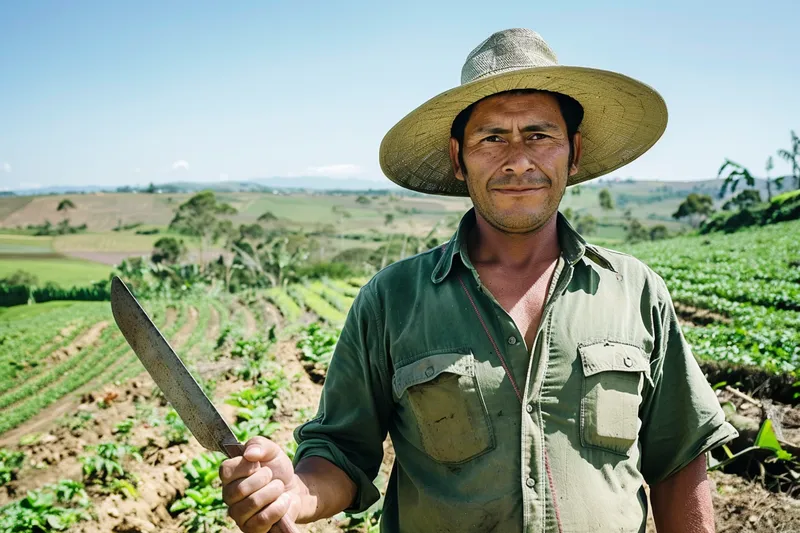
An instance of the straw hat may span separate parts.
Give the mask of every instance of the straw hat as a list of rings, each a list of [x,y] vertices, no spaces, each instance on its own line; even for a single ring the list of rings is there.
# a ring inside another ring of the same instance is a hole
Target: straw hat
[[[579,129],[582,134],[582,156],[578,172],[568,180],[569,186],[604,175],[634,160],[650,148],[664,132],[667,122],[667,110],[664,100],[654,89],[636,80],[614,72],[589,68],[558,65],[555,55],[539,34],[527,29],[511,29],[494,33],[468,55],[461,74],[461,85],[435,96],[407,115],[386,134],[380,146],[380,166],[388,178],[405,188],[426,193],[451,196],[468,196],[466,184],[455,177],[449,155],[450,128],[459,112],[486,96],[514,89],[537,89],[566,94],[579,102],[584,107],[584,118]]]

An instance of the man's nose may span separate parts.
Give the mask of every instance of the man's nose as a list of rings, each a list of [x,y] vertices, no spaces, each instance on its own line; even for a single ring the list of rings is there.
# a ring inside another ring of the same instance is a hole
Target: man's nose
[[[530,172],[536,169],[536,165],[532,157],[530,150],[526,147],[524,142],[510,142],[508,150],[508,157],[504,167],[504,172],[509,174],[520,175]]]

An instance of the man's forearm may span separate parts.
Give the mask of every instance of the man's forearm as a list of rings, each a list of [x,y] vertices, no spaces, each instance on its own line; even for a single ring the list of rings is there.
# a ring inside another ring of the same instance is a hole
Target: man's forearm
[[[711,495],[711,484],[707,477],[705,456],[701,455],[687,466],[672,476],[651,487],[650,496],[653,508],[653,513],[658,533],[714,533],[715,529],[714,514]]]
[[[291,490],[300,497],[300,506],[297,523],[308,523],[333,516],[350,506],[356,496],[356,485],[344,471],[325,459],[313,456],[301,460],[294,469],[299,482],[297,487]]]

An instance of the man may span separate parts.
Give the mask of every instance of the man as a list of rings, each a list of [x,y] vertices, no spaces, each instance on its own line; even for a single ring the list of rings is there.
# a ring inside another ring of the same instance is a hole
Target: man
[[[496,33],[471,52],[462,71],[462,86],[437,96],[408,115],[387,134],[381,146],[381,164],[388,178],[410,189],[444,195],[469,195],[474,205],[448,244],[387,267],[362,288],[350,312],[330,366],[317,417],[295,430],[298,446],[294,467],[277,445],[261,437],[248,442],[245,457],[227,460],[222,465],[223,494],[231,515],[245,533],[266,531],[283,515],[302,523],[371,506],[380,496],[373,483],[382,461],[384,437],[390,434],[397,455],[385,498],[381,527],[383,532],[643,532],[648,508],[644,484],[649,484],[658,532],[710,532],[714,524],[704,452],[735,437],[681,333],[663,279],[632,257],[587,244],[557,211],[566,187],[608,173],[641,155],[663,134],[667,111],[660,95],[645,85],[617,73],[558,65],[548,45],[533,31],[516,29]]]

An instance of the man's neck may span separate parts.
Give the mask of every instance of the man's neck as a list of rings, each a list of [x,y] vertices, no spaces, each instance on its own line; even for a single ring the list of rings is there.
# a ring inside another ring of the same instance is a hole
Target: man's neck
[[[548,262],[556,260],[560,253],[557,226],[557,215],[555,214],[540,228],[534,232],[522,234],[507,233],[497,229],[491,225],[476,211],[476,225],[470,233],[467,240],[469,257],[473,264],[498,267],[509,272],[524,272],[539,265],[544,261]]]

